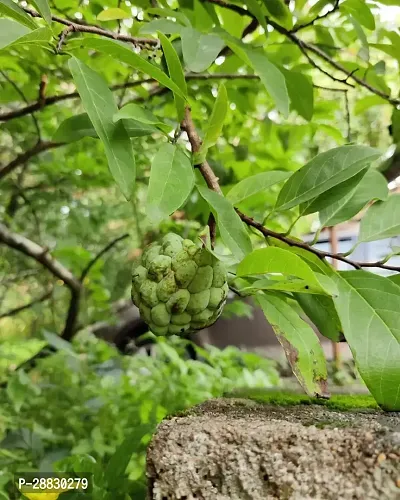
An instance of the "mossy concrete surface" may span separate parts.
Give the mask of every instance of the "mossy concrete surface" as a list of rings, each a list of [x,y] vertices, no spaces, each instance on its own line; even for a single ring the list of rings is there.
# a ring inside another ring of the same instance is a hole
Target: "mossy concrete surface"
[[[262,403],[253,399],[223,398],[211,400],[193,408],[187,412],[163,421],[149,446],[147,458],[147,473],[149,481],[148,500],[267,500],[271,499],[294,500],[310,499],[331,500],[400,500],[400,415],[375,409],[369,398],[338,400],[334,403],[317,404],[303,397],[294,401],[287,395],[280,399],[276,394],[262,397]],[[360,410],[350,410],[351,400]]]

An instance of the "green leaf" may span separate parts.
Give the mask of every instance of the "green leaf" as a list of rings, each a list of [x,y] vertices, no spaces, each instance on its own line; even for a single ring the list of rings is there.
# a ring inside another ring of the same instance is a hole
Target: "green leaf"
[[[140,424],[134,426],[134,429],[131,433],[116,450],[110,459],[104,471],[104,479],[110,491],[117,491],[123,478],[124,478],[125,472],[134,453],[138,453],[144,447],[141,443],[143,436],[152,429],[151,424]]]
[[[53,141],[63,143],[68,143],[76,141],[86,137],[99,138],[99,137],[87,113],[82,113],[68,118],[62,122],[53,136]],[[131,119],[123,119],[122,122],[130,138],[131,137],[140,137],[160,132],[157,128],[153,126],[144,124],[142,122]]]
[[[310,121],[313,115],[314,103],[314,94],[312,81],[310,77],[300,72],[290,71],[280,67],[280,69],[285,78],[288,93],[290,98],[291,108],[297,111],[299,115],[309,121]]]
[[[187,87],[184,72],[179,57],[170,41],[163,34],[159,32],[157,37],[160,39],[166,61],[170,77],[182,91],[184,95],[187,95]],[[175,106],[177,110],[178,121],[180,122],[183,120],[185,112],[185,101],[178,95],[174,93]]]
[[[295,298],[305,313],[317,328],[320,333],[327,338],[335,342],[340,342],[343,338],[342,327],[337,313],[332,298],[325,295],[312,295],[304,293],[294,293]]]
[[[183,25],[188,26],[190,27],[191,25],[190,21],[185,14],[177,10],[170,9],[165,7],[161,8],[153,7],[155,8],[147,8],[146,11],[149,15],[150,14],[157,16],[166,17],[170,17],[174,18]]]
[[[30,2],[37,10],[41,15],[42,17],[46,22],[46,23],[50,25],[52,21],[51,13],[49,5],[47,1],[48,0],[31,0],[31,2]]]
[[[310,286],[307,281],[295,278],[287,278],[282,276],[274,275],[274,279],[266,278],[255,280],[250,286],[240,289],[241,294],[253,294],[259,290],[275,290],[285,292],[298,292],[302,294],[316,294],[320,295],[321,291],[320,287]]]
[[[261,307],[267,320],[272,326],[279,341],[285,351],[286,356],[296,377],[301,385],[308,395],[327,397],[327,372],[326,363],[323,350],[316,334],[308,324],[302,320],[287,302],[278,296],[270,294],[264,295],[257,295],[257,300]]]
[[[122,122],[114,123],[113,118],[118,109],[111,91],[102,77],[97,73],[76,58],[71,58],[69,62],[69,66],[84,107],[99,137],[102,141],[104,145],[110,171],[125,197],[129,200],[132,195],[136,174],[135,161],[129,136]]]
[[[243,259],[246,255],[252,251],[252,245],[249,236],[243,223],[237,214],[232,205],[228,200],[221,195],[203,186],[197,186],[201,195],[209,205],[216,219],[221,236],[224,243],[229,249],[237,260]]]
[[[388,192],[387,181],[383,175],[375,169],[371,167],[358,185],[344,197],[335,203],[328,206],[320,211],[319,216],[320,222],[322,226],[332,226],[351,219],[363,209],[367,203],[375,199],[384,200],[388,198]]]
[[[43,338],[48,342],[48,344],[58,350],[64,351],[68,352],[68,354],[76,356],[76,354],[70,342],[67,341],[58,335],[47,331],[46,330],[43,334]]]
[[[244,258],[238,265],[236,273],[237,277],[270,273],[278,273],[289,276],[294,276],[303,279],[308,285],[313,286],[325,293],[330,293],[325,287],[331,288],[325,276],[318,274],[318,277],[307,263],[294,253],[286,249],[275,247],[267,247],[255,250]]]
[[[400,61],[400,55],[397,48],[393,45],[389,44],[381,44],[383,43],[375,44],[371,43],[370,46],[387,54],[392,57],[398,61]]]
[[[293,26],[292,16],[288,8],[284,3],[283,0],[263,0],[269,14],[280,22],[286,29],[291,29]]]
[[[349,194],[349,193],[354,191],[367,173],[368,169],[364,169],[345,181],[337,185],[313,199],[300,205],[300,213],[302,216],[314,213],[336,204]]]
[[[351,146],[338,147],[318,155],[303,167],[294,173],[284,185],[277,199],[276,208],[283,210],[293,207],[318,196],[355,175],[380,156],[380,152],[376,149],[365,146]]]
[[[204,71],[213,63],[224,45],[224,41],[216,34],[204,34],[192,28],[184,28],[181,32],[183,57],[188,70],[196,73]]]
[[[400,143],[400,110],[397,109],[393,107],[392,118],[391,122],[392,126],[392,130],[393,142],[397,144]]]
[[[221,83],[219,89],[217,97],[214,104],[210,120],[206,129],[204,138],[200,149],[194,156],[193,162],[195,165],[203,162],[209,148],[215,145],[222,133],[222,129],[228,110],[228,99],[225,86]]]
[[[400,291],[399,287],[384,277],[361,270],[354,271],[340,272],[337,278],[339,294],[334,300],[337,311],[343,327],[345,337],[352,351],[356,364],[361,376],[379,405],[384,409],[390,411],[396,411],[400,410]]]
[[[255,194],[266,190],[270,187],[287,179],[292,173],[277,170],[275,171],[262,172],[253,176],[247,177],[238,183],[227,193],[226,198],[234,205],[241,202]]]
[[[31,29],[36,29],[37,25],[31,17],[23,10],[12,0],[0,0],[0,13],[13,19],[19,23],[24,25]]]
[[[358,54],[364,61],[368,62],[369,60],[370,53],[369,52],[369,46],[367,38],[361,25],[351,14],[349,18],[354,27],[354,28],[361,43],[362,47]]]
[[[398,286],[400,287],[400,272],[399,274],[395,274],[387,277],[387,279],[388,279],[394,283]]]
[[[162,71],[157,67],[150,63],[134,52],[123,43],[116,41],[93,37],[86,37],[83,39],[78,41],[77,47],[81,46],[100,51],[114,57],[118,60],[125,63],[142,72],[148,75],[186,100],[186,97],[177,85]]]
[[[194,186],[195,178],[193,168],[189,157],[177,146],[170,144],[164,144],[159,150],[152,161],[147,199],[147,208],[146,212],[152,222],[157,223],[170,215],[176,210],[182,206],[189,196]]]
[[[133,18],[132,17],[132,15],[124,10],[120,8],[107,8],[100,12],[97,16],[97,20],[102,21],[108,21]]]
[[[269,61],[265,53],[250,49],[246,49],[246,54],[255,72],[260,78],[266,89],[273,99],[277,108],[285,118],[288,117],[289,111],[289,96],[284,75],[282,73],[276,66]]]
[[[0,50],[8,46],[29,33],[30,35],[31,31],[27,27],[8,19],[0,19]]]
[[[114,122],[121,120],[134,120],[134,121],[149,125],[154,125],[162,130],[167,133],[171,130],[171,127],[164,123],[150,111],[141,106],[134,103],[129,103],[123,107],[115,114],[113,118]]]
[[[265,15],[262,8],[258,2],[258,0],[246,0],[246,4],[248,9],[255,17],[260,25],[264,30],[267,36],[268,30],[268,26],[266,20]]]
[[[371,107],[386,104],[387,106],[388,102],[387,101],[380,97],[376,95],[370,95],[364,97],[357,100],[354,107],[354,113],[357,115],[361,114]]]
[[[374,203],[368,210],[361,221],[360,227],[359,242],[375,241],[400,235],[400,194],[394,194],[389,196],[387,200]]]
[[[374,17],[371,12],[367,4],[364,0],[346,0],[345,2],[341,3],[340,7],[341,11],[349,13],[355,17],[360,24],[370,30],[375,30],[375,22]]]
[[[180,34],[185,27],[180,24],[175,22],[167,19],[155,19],[145,24],[139,30],[139,34],[153,34],[159,32],[166,34]]]

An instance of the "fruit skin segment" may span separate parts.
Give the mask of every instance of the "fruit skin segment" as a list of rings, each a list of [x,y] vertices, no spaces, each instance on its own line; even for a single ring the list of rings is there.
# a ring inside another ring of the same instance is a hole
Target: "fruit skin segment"
[[[133,303],[138,307],[141,317],[148,325],[150,330],[157,335],[184,335],[210,326],[218,319],[221,314],[228,295],[227,272],[223,264],[206,248],[196,245],[193,241],[185,239],[174,233],[168,233],[160,241],[152,243],[145,248],[140,260],[134,267],[132,273],[132,285],[131,294]]]

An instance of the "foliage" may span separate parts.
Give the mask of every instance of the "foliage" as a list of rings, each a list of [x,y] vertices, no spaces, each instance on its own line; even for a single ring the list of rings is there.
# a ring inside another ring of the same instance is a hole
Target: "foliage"
[[[239,294],[255,295],[286,351],[295,374],[308,394],[325,396],[326,370],[322,350],[302,319],[303,310],[320,324],[332,322],[322,333],[335,340],[344,335],[351,348],[360,373],[377,402],[386,410],[400,410],[400,386],[399,287],[397,281],[360,269],[372,267],[398,273],[400,268],[389,261],[398,248],[377,263],[355,262],[348,256],[319,251],[299,239],[318,213],[321,231],[324,225],[346,221],[364,209],[359,243],[399,235],[399,195],[387,191],[384,184],[397,178],[399,170],[382,162],[398,145],[398,74],[400,34],[380,19],[387,2],[321,1],[311,4],[303,0],[231,3],[224,0],[163,0],[155,6],[149,0],[92,2],[67,0],[31,2],[35,10],[8,0],[0,0],[2,89],[1,177],[4,203],[1,209],[0,241],[5,244],[0,262],[4,273],[5,321],[25,311],[28,322],[11,322],[12,329],[40,337],[45,329],[56,332],[69,341],[81,327],[111,316],[116,300],[127,297],[131,264],[146,243],[171,230],[195,239],[207,223],[214,253],[226,263],[231,274],[231,284]],[[356,270],[337,273],[327,258],[344,262]],[[55,277],[49,290],[49,275],[38,271],[42,266]],[[120,243],[125,233],[131,233],[130,245]],[[26,281],[19,273],[33,271]]]
[[[278,386],[280,382],[274,363],[251,353],[243,353],[232,347],[221,350],[211,347],[207,350],[194,346],[201,360],[184,359],[187,341],[172,336],[167,343],[164,338],[159,338],[151,357],[142,352],[130,357],[121,355],[111,346],[83,332],[74,340],[72,349],[60,350],[55,354],[39,361],[37,367],[28,374],[20,370],[11,377],[7,388],[0,391],[1,408],[0,419],[0,493],[11,499],[11,474],[16,471],[60,471],[93,473],[95,485],[92,499],[144,499],[146,490],[144,470],[146,446],[158,422],[164,417],[181,411],[192,405],[241,387],[257,388]],[[64,493],[59,498],[72,498]]]

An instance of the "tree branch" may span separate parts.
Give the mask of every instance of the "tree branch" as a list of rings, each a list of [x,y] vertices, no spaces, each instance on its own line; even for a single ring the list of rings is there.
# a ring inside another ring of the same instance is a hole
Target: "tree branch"
[[[53,293],[53,289],[51,289],[41,296],[24,305],[10,310],[4,313],[0,314],[0,319],[6,317],[10,317],[16,315],[25,310],[30,308],[39,303],[43,302],[47,300],[51,297]]]
[[[70,289],[79,291],[81,288],[81,284],[63,264],[53,258],[49,253],[47,248],[42,247],[24,236],[11,232],[5,225],[0,223],[0,242],[1,242],[35,260],[41,264],[55,276],[64,282]]]
[[[10,173],[18,167],[24,164],[28,161],[33,157],[42,152],[52,149],[60,147],[64,145],[64,143],[59,143],[51,141],[43,141],[38,143],[30,149],[19,155],[7,165],[6,165],[0,169],[0,180]]]
[[[365,267],[377,267],[383,269],[396,271],[400,272],[400,267],[387,265],[382,262],[364,263],[366,262],[356,262],[349,259],[342,255],[318,250],[304,242],[295,240],[283,234],[271,230],[256,221],[239,210],[235,209],[242,221],[247,225],[256,229],[266,237],[273,237],[291,246],[301,248],[312,253],[322,259],[327,257],[344,262],[357,269]],[[190,109],[186,108],[184,121],[181,126],[186,132],[192,148],[192,153],[197,152],[202,144],[192,119]],[[208,162],[206,160],[198,167],[210,189],[222,195],[218,180]]]
[[[325,14],[316,16],[315,18],[308,22],[297,26],[291,30],[291,33],[295,33],[312,25],[316,22],[321,20],[322,19],[326,18],[332,14],[337,10],[339,9],[339,1],[341,0],[335,0],[335,2],[332,9],[326,12]]]
[[[91,269],[102,256],[110,250],[119,242],[129,237],[129,233],[126,233],[116,238],[109,243],[90,261],[84,269],[81,274],[80,278],[79,278],[82,283],[90,271]]]
[[[400,105],[400,99],[393,98],[380,90],[374,87],[364,80],[354,75],[354,72],[349,71],[339,63],[334,60],[319,48],[298,38],[296,34],[288,30],[274,21],[266,17],[266,22],[276,30],[276,31],[285,36],[300,48],[304,55],[304,51],[311,52],[327,62],[332,67],[346,75],[345,79],[340,82],[344,83],[347,79],[351,79],[371,92],[381,97],[390,103],[395,106]],[[231,4],[223,0],[203,0],[233,11],[243,16],[247,16],[255,20],[255,16],[245,9],[237,5]],[[334,80],[336,79],[328,73],[324,73]],[[321,69],[320,68],[317,64],[317,69]]]
[[[76,324],[78,316],[82,289],[84,280],[92,268],[99,259],[119,242],[129,237],[127,233],[114,239],[101,250],[87,265],[83,270],[80,276],[79,281],[82,287],[78,290],[71,290],[71,296],[65,326],[61,337],[65,340],[70,341],[76,333]]]
[[[149,47],[158,47],[159,41],[155,39],[137,37],[133,37],[128,35],[120,34],[95,26],[86,24],[82,24],[53,15],[51,16],[52,20],[68,27],[70,31],[89,33],[117,40],[128,42],[133,44],[136,46]],[[43,18],[40,14],[34,10],[23,6],[23,10],[35,18]]]

